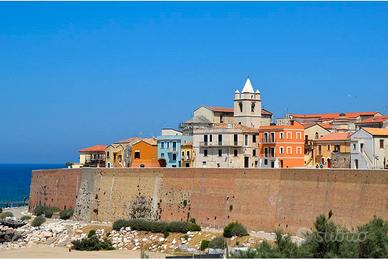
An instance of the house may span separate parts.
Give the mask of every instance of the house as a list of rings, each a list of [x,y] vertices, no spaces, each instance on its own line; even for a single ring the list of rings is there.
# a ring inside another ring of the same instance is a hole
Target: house
[[[350,168],[350,132],[332,132],[332,133],[322,136],[317,139],[313,140],[313,159],[315,167],[320,168],[326,167],[327,168]]]
[[[79,161],[80,167],[105,167],[105,151],[106,145],[96,145],[90,147],[84,148],[80,150],[79,151],[80,155],[79,157]]]
[[[297,121],[303,124],[309,124],[324,123],[331,124],[336,131],[340,131],[344,132],[353,131],[356,129],[356,123],[366,119],[372,118],[378,116],[382,115],[378,112],[349,112],[347,113],[333,113],[311,114],[291,114],[292,118]]]
[[[193,167],[194,162],[195,158],[196,157],[194,152],[193,151],[193,142],[185,142],[181,144],[181,163],[182,167]]]
[[[158,162],[157,140],[156,138],[144,138],[137,141],[132,144],[129,150],[129,156],[131,157],[131,161],[130,162],[129,167],[160,167],[159,160]]]
[[[121,140],[107,146],[105,150],[106,163],[106,167],[109,168],[119,168],[130,167],[131,161],[130,153],[130,148],[132,144],[140,140],[140,138],[136,137],[132,137],[134,138],[130,138],[123,140]]]
[[[361,121],[356,123],[357,128],[359,129],[363,127],[376,128],[388,128],[388,115],[384,115],[382,116],[377,116],[367,119]]]
[[[314,151],[313,147],[314,145],[314,141],[318,140],[320,138],[329,134],[330,134],[330,128],[332,128],[327,126],[330,124],[316,123],[314,124],[305,126],[304,131],[304,160],[305,166],[310,167],[315,167],[314,158]]]
[[[185,157],[186,153],[183,153],[187,150],[182,151],[182,145],[186,145],[186,143],[192,143],[192,136],[183,135],[182,132],[176,130],[170,129],[163,129],[161,136],[157,137],[158,154],[158,158],[162,166],[169,167],[183,167],[182,159]],[[186,161],[184,165],[186,166]],[[190,160],[189,163],[190,166]]]
[[[224,107],[201,106],[194,111],[193,117],[189,120],[181,123],[180,128],[185,135],[191,135],[194,127],[209,127],[214,123],[219,123],[232,124],[237,123],[249,127],[257,127],[261,125],[269,125],[272,121],[272,113],[267,110],[262,108],[260,92],[258,90],[254,91],[250,79],[248,78],[241,92],[238,90],[235,91],[234,100],[234,108]]]
[[[260,138],[260,167],[269,168],[279,168],[304,167],[304,126],[301,124],[296,122],[292,122],[288,125],[279,125],[263,126],[259,128]]]
[[[195,154],[194,167],[223,168],[252,168],[257,167],[259,162],[258,149],[258,130],[256,129],[247,127],[240,124],[213,123],[211,127],[193,129],[193,154]]]
[[[358,169],[388,169],[388,128],[362,128],[357,131],[351,135],[351,168]]]

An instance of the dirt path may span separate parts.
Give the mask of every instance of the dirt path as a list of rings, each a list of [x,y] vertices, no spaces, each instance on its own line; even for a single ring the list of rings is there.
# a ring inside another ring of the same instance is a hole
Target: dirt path
[[[117,250],[109,251],[73,251],[69,252],[67,248],[54,247],[44,246],[36,246],[28,248],[24,248],[5,250],[0,250],[0,258],[140,258],[140,251]],[[147,252],[145,253],[151,257],[149,258],[165,258],[166,254]]]

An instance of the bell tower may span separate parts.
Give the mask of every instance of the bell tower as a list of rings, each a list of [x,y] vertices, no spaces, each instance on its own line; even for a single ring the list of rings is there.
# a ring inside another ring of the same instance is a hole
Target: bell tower
[[[259,128],[261,121],[261,98],[259,90],[254,91],[253,87],[249,78],[248,77],[243,88],[241,94],[238,89],[235,91],[234,106],[234,116],[236,123],[249,127],[254,128]]]

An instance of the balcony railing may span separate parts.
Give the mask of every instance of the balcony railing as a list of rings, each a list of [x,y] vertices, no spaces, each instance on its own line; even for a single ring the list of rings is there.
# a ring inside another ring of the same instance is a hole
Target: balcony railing
[[[240,143],[235,143],[237,142],[232,143],[218,142],[201,142],[199,143],[200,147],[222,147],[220,146],[225,147],[240,147],[243,145]]]

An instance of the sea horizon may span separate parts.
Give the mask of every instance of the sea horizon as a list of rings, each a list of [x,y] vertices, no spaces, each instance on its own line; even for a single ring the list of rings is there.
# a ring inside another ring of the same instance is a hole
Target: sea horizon
[[[25,201],[29,199],[30,186],[32,171],[35,170],[43,169],[66,168],[65,163],[0,163],[0,177],[3,179],[0,182],[0,190],[2,190],[0,193],[0,207],[8,207],[7,205],[8,203],[12,204],[16,202],[20,202]]]

